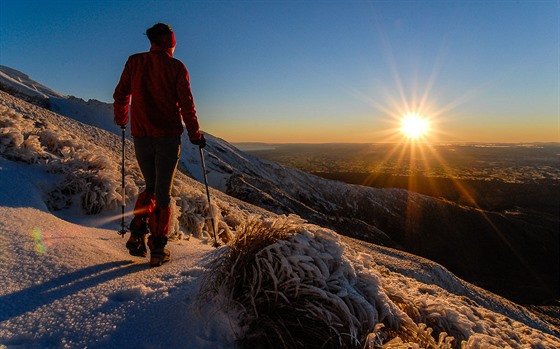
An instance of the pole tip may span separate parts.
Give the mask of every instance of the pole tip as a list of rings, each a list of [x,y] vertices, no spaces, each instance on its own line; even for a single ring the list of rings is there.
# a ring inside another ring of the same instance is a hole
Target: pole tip
[[[121,235],[122,238],[124,238],[124,235],[129,232],[125,229],[122,229],[116,232],[120,235]]]

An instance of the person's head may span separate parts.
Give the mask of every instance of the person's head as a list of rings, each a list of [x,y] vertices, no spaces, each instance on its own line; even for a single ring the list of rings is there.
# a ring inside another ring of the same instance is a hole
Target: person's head
[[[162,48],[168,49],[172,49],[176,46],[176,42],[174,34],[170,26],[166,24],[162,23],[158,23],[146,30],[146,35],[147,35],[151,43],[156,45]]]

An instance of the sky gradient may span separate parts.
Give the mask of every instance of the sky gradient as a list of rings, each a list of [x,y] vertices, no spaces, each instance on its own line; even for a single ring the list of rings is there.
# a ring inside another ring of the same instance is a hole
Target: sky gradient
[[[174,55],[187,65],[202,129],[229,142],[291,142],[306,143],[361,142],[370,143],[399,141],[398,124],[402,115],[412,111],[430,119],[432,132],[425,138],[432,142],[559,142],[559,1],[252,1],[191,1],[135,0],[57,1],[0,0],[0,64],[22,71],[35,80],[59,92],[83,98],[112,102],[112,94],[128,56],[150,48],[144,30],[158,22],[169,23],[176,33],[178,45]]]

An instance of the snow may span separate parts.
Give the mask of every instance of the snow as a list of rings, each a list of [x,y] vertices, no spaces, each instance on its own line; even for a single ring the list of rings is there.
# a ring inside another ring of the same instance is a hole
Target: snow
[[[95,100],[85,101],[76,97],[71,96],[63,98],[50,98],[50,109],[55,112],[74,119],[86,124],[91,125],[110,132],[119,132],[120,130],[116,128],[113,119],[113,108],[112,104],[105,103]]]
[[[124,242],[114,231],[87,227],[68,223],[38,209],[2,207],[0,211],[3,250],[1,276],[4,281],[0,289],[0,346],[15,347],[130,348],[134,347],[145,348],[231,348],[227,330],[212,318],[202,313],[193,305],[204,269],[201,265],[205,257],[213,252],[212,247],[198,240],[182,240],[169,245],[174,260],[164,268],[150,269],[145,260],[131,259],[123,247]]]
[[[150,269],[146,259],[137,259],[128,255],[124,246],[124,240],[113,230],[96,228],[67,222],[49,213],[41,195],[41,181],[48,181],[48,176],[39,167],[9,161],[0,156],[0,243],[2,247],[0,258],[0,330],[0,348],[50,347],[55,348],[111,347],[118,348],[138,347],[143,348],[231,348],[228,331],[215,319],[203,313],[193,304],[204,268],[205,261],[216,250],[200,239],[181,239],[169,245],[174,261],[164,268]],[[109,217],[97,217],[98,224]],[[83,214],[72,218],[78,222]]]
[[[0,92],[0,302],[0,348],[233,348],[247,329],[240,324],[239,312],[223,304],[231,302],[221,293],[212,301],[198,296],[213,260],[230,247],[223,246],[216,250],[212,246],[209,211],[203,184],[186,176],[184,171],[198,178],[201,174],[196,158],[199,154],[187,145],[183,152],[188,154],[174,184],[173,201],[173,240],[168,244],[173,260],[161,268],[149,268],[147,260],[129,256],[124,246],[125,241],[115,233],[120,227],[120,141],[119,136],[42,109]],[[419,346],[408,341],[441,332],[433,341],[438,348],[448,348],[450,335],[463,340],[459,348],[560,348],[559,330],[522,307],[463,281],[436,263],[402,252],[343,237],[328,229],[307,223],[296,217],[282,217],[242,202],[213,189],[211,193],[214,217],[222,240],[230,239],[244,223],[253,220],[268,222],[287,220],[300,232],[289,239],[276,242],[262,250],[262,265],[276,272],[271,275],[281,285],[283,281],[309,283],[308,292],[314,292],[342,313],[331,313],[324,309],[326,316],[347,318],[352,324],[348,330],[356,342],[362,325],[370,330],[365,344],[394,348],[410,348]],[[127,140],[127,222],[130,218],[130,206],[141,189],[142,180],[132,154],[131,143]],[[219,139],[209,135],[211,154],[221,154],[211,161],[212,168],[220,166],[219,158],[231,157],[251,159]],[[407,333],[389,341],[382,327],[390,325]],[[219,181],[224,172],[214,173],[209,165],[210,176]]]
[[[11,68],[1,65],[0,66],[0,83],[4,84],[10,87],[20,91],[25,94],[30,96],[44,98],[54,97],[57,98],[66,98],[66,96],[55,91],[32,80],[29,76]]]
[[[215,251],[209,244],[197,239],[177,241],[170,245],[174,260],[166,268],[150,269],[146,260],[131,258],[124,248],[124,241],[115,231],[69,223],[49,213],[43,201],[40,188],[42,180],[48,181],[48,176],[39,167],[12,162],[0,157],[0,239],[2,247],[0,277],[3,281],[0,287],[0,347],[152,347],[171,348],[185,346],[191,348],[228,348],[227,331],[215,332],[220,328],[193,306],[192,301],[196,296],[205,259]],[[73,217],[78,222],[80,217]]]

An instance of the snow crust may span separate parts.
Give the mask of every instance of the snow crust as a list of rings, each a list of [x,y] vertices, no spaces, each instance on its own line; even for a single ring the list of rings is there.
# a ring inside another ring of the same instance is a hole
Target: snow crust
[[[0,83],[4,84],[14,89],[18,90],[27,95],[35,97],[46,98],[54,97],[57,98],[66,98],[66,96],[55,91],[33,80],[27,75],[16,70],[2,65],[0,65]]]
[[[219,306],[227,300],[205,303],[197,297],[202,277],[208,272],[209,263],[221,252],[211,247],[210,216],[203,185],[182,173],[178,174],[173,195],[173,240],[169,245],[173,260],[162,268],[149,269],[147,260],[129,256],[117,232],[120,220],[120,141],[119,136],[36,107],[0,91],[0,281],[0,348],[235,348],[235,340],[243,337],[243,328],[237,321],[238,313]],[[270,245],[286,270],[298,270],[315,284],[325,286],[321,294],[330,302],[337,302],[356,325],[348,333],[356,333],[358,326],[369,327],[368,346],[389,348],[419,348],[408,340],[437,332],[446,333],[434,339],[438,348],[449,348],[451,335],[463,340],[456,348],[560,348],[559,330],[524,308],[460,280],[441,266],[416,256],[341,237],[334,232],[299,220],[299,233],[294,239]],[[226,242],[235,235],[238,225],[250,219],[275,220],[284,218],[229,197],[217,190],[212,190],[215,219],[221,240]],[[142,180],[127,140],[127,208],[141,190]],[[409,336],[400,336],[387,343],[380,322],[405,329]],[[195,174],[196,152],[188,151],[190,158],[183,164],[186,171]],[[217,141],[225,155],[231,150]],[[354,299],[351,311],[345,296]],[[236,157],[243,157],[242,152],[233,150]]]
[[[131,260],[124,248],[124,242],[114,231],[71,224],[43,211],[28,207],[5,207],[0,207],[2,252],[0,275],[4,281],[0,286],[0,347],[9,348],[26,347],[55,348],[182,348],[232,348],[227,329],[221,329],[219,322],[197,310],[193,303],[199,287],[199,277],[204,271],[203,263],[205,256],[212,253],[213,248],[199,240],[179,240],[169,246],[174,259],[166,268],[150,269],[145,260]]]

